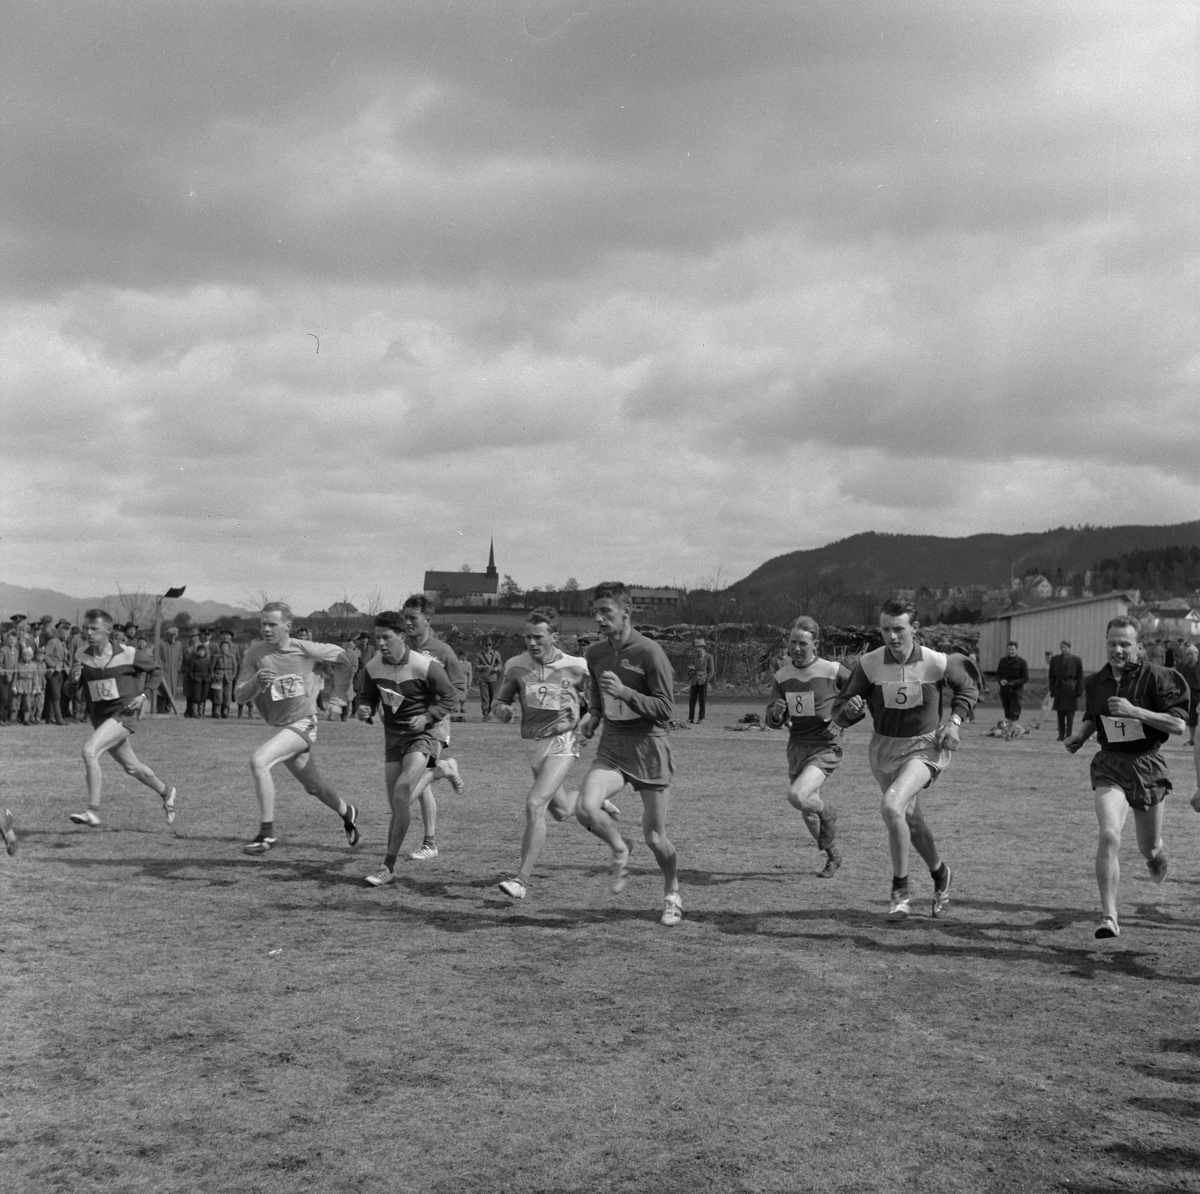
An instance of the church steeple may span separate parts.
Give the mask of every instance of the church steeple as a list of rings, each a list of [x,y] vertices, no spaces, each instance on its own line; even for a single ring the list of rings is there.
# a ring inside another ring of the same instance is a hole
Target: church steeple
[[[490,542],[489,559],[485,574],[487,577],[492,578],[498,577],[498,573],[496,568],[494,554],[494,536]]]

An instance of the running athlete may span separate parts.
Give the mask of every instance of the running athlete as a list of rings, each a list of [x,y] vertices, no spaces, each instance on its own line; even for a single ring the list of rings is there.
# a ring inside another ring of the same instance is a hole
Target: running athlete
[[[374,628],[377,651],[366,664],[357,716],[367,722],[375,705],[380,706],[385,734],[385,782],[391,813],[384,865],[364,878],[367,885],[379,887],[393,882],[396,862],[411,820],[411,807],[425,779],[437,762],[443,746],[435,728],[457,706],[458,696],[440,661],[412,649],[405,640],[405,620],[401,614],[388,611],[377,615]]]
[[[402,610],[409,646],[419,652],[437,659],[443,666],[457,695],[456,709],[465,701],[467,692],[466,677],[456,654],[451,647],[433,634],[430,617],[434,610],[433,603],[422,594],[413,594],[405,602]],[[450,722],[448,714],[434,728],[434,734],[442,744],[443,751],[435,766],[420,778],[416,794],[421,808],[424,834],[421,847],[410,855],[413,860],[423,861],[437,857],[436,832],[437,803],[432,791],[433,781],[447,778],[456,794],[462,795],[465,787],[455,759],[449,756]]]
[[[311,752],[317,735],[316,698],[324,682],[315,667],[322,663],[332,667],[335,682],[331,702],[339,707],[347,702],[353,672],[344,651],[335,645],[291,637],[292,610],[282,602],[267,602],[259,616],[260,638],[251,644],[243,657],[234,691],[237,703],[254,702],[264,720],[278,731],[253,753],[250,764],[260,808],[260,830],[254,839],[242,847],[245,854],[265,855],[277,844],[274,822],[275,785],[270,771],[281,762],[306,790],[341,817],[349,846],[358,844],[357,809],[340,798],[319,773]]]
[[[112,644],[113,618],[103,609],[87,610],[83,627],[84,644],[77,649],[71,671],[71,683],[74,690],[83,692],[93,731],[83,747],[82,756],[85,768],[89,808],[69,815],[72,822],[98,828],[102,786],[101,759],[108,752],[127,773],[159,795],[168,825],[174,822],[176,814],[176,790],[159,779],[152,770],[138,759],[130,743],[135,720],[146,701],[144,689],[154,687],[162,671],[150,653],[137,651],[133,646]]]
[[[1168,867],[1162,840],[1164,800],[1172,785],[1159,747],[1173,734],[1182,734],[1186,728],[1189,699],[1187,685],[1174,670],[1138,659],[1140,624],[1130,617],[1118,616],[1108,623],[1106,636],[1108,665],[1084,681],[1085,710],[1082,725],[1063,742],[1069,753],[1076,753],[1095,731],[1101,749],[1092,761],[1090,771],[1099,830],[1095,867],[1103,916],[1094,937],[1104,939],[1119,936],[1117,897],[1120,876],[1119,853],[1122,833],[1129,809],[1133,808],[1137,843],[1154,883],[1163,883]]]
[[[603,725],[600,745],[584,783],[576,813],[577,819],[606,843],[613,852],[612,889],[615,895],[625,890],[631,842],[621,836],[603,804],[628,782],[643,799],[643,837],[656,858],[664,880],[664,908],[660,922],[671,927],[681,922],[683,911],[677,875],[676,850],[666,835],[666,818],[674,769],[667,728],[674,711],[673,670],[661,647],[632,628],[632,598],[625,584],[606,581],[593,591],[592,610],[603,637],[587,650],[589,713],[580,724],[580,734],[587,740]]]
[[[580,752],[576,732],[580,719],[580,707],[587,681],[586,660],[565,654],[558,646],[559,616],[555,609],[540,606],[527,616],[524,634],[527,651],[503,664],[503,676],[491,710],[496,719],[509,723],[518,704],[522,712],[521,733],[534,781],[526,800],[526,822],[519,869],[515,877],[499,883],[500,890],[514,899],[525,899],[534,867],[545,842],[547,809],[557,822],[575,816],[580,793],[562,788],[567,774]],[[601,806],[612,819],[619,819],[619,809],[607,799]]]
[[[903,921],[911,914],[911,899],[908,872],[910,842],[929,867],[934,884],[932,916],[942,916],[950,901],[951,871],[941,858],[919,802],[919,793],[936,781],[960,743],[959,728],[978,700],[979,680],[965,656],[942,654],[914,643],[914,633],[918,627],[912,603],[891,598],[880,609],[880,629],[885,644],[861,657],[833,705],[833,721],[844,727],[853,720],[853,699],[864,699],[873,719],[874,730],[869,753],[871,769],[883,793],[881,811],[888,833],[893,870],[888,920]],[[942,722],[943,690],[948,687],[953,694],[950,717]]]
[[[826,853],[827,862],[818,877],[833,878],[842,863],[842,855],[836,844],[837,811],[821,794],[822,786],[842,762],[841,729],[831,721],[833,701],[851,674],[843,664],[818,657],[820,627],[814,619],[801,615],[791,625],[787,646],[790,660],[774,673],[766,720],[773,729],[790,724],[787,752],[790,785],[786,799],[799,811],[818,848]],[[847,720],[861,720],[864,706],[861,698],[847,705]]]

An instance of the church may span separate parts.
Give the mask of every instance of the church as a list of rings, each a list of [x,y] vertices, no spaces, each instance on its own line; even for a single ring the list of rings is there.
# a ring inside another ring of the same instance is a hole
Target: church
[[[492,607],[497,604],[499,581],[494,555],[494,539],[490,545],[488,565],[484,573],[477,573],[466,571],[429,571],[425,573],[423,588],[426,596],[441,608],[464,607]]]

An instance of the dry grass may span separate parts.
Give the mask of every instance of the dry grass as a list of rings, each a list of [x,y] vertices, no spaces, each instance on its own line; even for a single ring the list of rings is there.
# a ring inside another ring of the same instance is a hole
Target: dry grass
[[[1122,938],[1095,943],[1094,828],[1085,758],[1069,759],[1046,733],[1009,745],[968,728],[965,749],[928,800],[932,822],[956,875],[951,918],[928,919],[929,876],[917,877],[919,916],[899,928],[882,921],[890,869],[862,729],[847,735],[847,762],[828,788],[839,806],[846,865],[833,883],[815,879],[819,856],[783,798],[783,736],[723,733],[745,707],[712,707],[704,727],[675,736],[680,777],[671,830],[680,852],[686,919],[676,930],[658,926],[660,883],[642,846],[625,896],[607,894],[601,848],[574,824],[553,827],[530,899],[514,906],[493,885],[516,866],[526,776],[514,729],[475,723],[456,730],[469,793],[442,798],[438,861],[403,864],[401,883],[377,892],[360,885],[380,856],[384,823],[378,727],[321,725],[322,766],[364,810],[364,845],[349,852],[335,818],[282,777],[279,849],[261,861],[238,853],[256,822],[246,761],[263,723],[145,722],[136,747],[182,794],[174,833],[144,789],[110,772],[103,832],[72,828],[65,815],[82,804],[81,729],[8,729],[3,801],[17,812],[23,850],[0,867],[5,929],[0,955],[5,1034],[0,1082],[0,1186],[9,1191],[783,1191],[1200,1190],[1200,1024],[1200,821],[1176,795],[1166,816],[1172,875],[1161,889],[1146,881],[1128,828]],[[1192,792],[1188,753],[1168,750],[1182,796]]]

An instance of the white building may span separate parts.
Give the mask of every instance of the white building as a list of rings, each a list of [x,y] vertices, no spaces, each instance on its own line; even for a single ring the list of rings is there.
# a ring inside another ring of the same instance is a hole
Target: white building
[[[980,623],[979,653],[981,670],[993,672],[1009,641],[1018,643],[1018,652],[1032,670],[1045,670],[1044,652],[1058,653],[1063,640],[1070,641],[1072,653],[1081,657],[1086,672],[1098,671],[1106,661],[1106,625],[1113,617],[1130,614],[1133,602],[1129,593],[1113,592],[1108,594],[1024,610],[1014,610]]]

